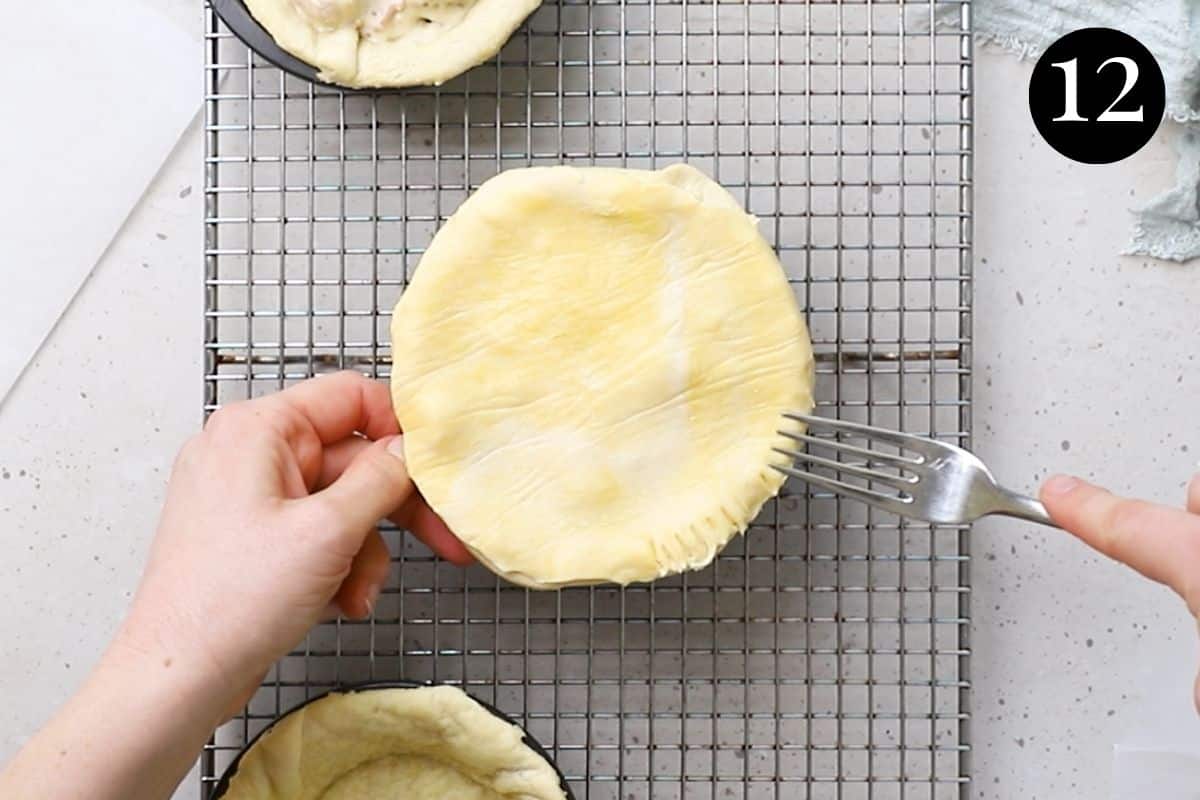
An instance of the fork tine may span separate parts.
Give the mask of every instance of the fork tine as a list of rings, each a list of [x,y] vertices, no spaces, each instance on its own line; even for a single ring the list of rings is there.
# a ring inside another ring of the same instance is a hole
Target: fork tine
[[[810,484],[824,488],[836,494],[852,498],[885,511],[899,515],[911,514],[911,499],[906,500],[896,496],[887,495],[842,482],[817,474],[779,465],[771,465],[774,469],[786,475],[800,479]]]
[[[950,446],[933,440],[854,422],[815,416],[793,412],[784,412],[783,417],[804,423],[811,427],[822,427],[837,432],[846,432],[858,434],[869,439],[876,439],[920,454],[926,457],[932,457],[938,453],[952,448]]]
[[[907,478],[903,476],[873,470],[865,466],[838,461],[816,456],[803,452],[791,451],[778,448],[771,448],[776,452],[789,457],[795,461],[802,461],[808,464],[826,467],[836,471],[848,473],[872,481],[878,482],[904,492],[918,483],[919,479],[915,477]]]
[[[871,460],[885,463],[903,469],[920,466],[924,460],[910,458],[897,454],[885,453],[845,443],[835,439],[824,438],[791,432],[780,429],[777,433],[795,441],[852,454]]]

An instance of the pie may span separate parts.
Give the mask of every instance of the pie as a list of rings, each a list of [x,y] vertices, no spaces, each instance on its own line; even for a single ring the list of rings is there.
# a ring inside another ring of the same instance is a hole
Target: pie
[[[558,166],[508,170],[484,183],[438,231],[394,311],[392,391],[410,474],[425,498],[480,561],[505,578],[534,589],[605,582],[629,584],[706,566],[779,489],[785,477],[772,467],[791,463],[778,452],[802,426],[780,414],[812,409],[813,356],[805,325],[781,265],[749,216],[729,193],[692,167],[677,164],[660,171]]]
[[[243,755],[221,800],[361,800],[403,797],[412,800],[508,800],[566,800],[557,771],[544,757],[525,743],[522,729],[505,721],[455,687],[442,685],[414,688],[392,688],[328,694],[277,720]]]
[[[441,84],[496,54],[520,24],[539,6],[541,0],[244,0],[251,13],[281,47],[319,70],[320,79],[349,87],[398,87]]]

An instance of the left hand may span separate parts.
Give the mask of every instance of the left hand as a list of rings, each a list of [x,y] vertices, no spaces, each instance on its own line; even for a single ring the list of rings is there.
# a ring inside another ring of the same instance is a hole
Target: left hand
[[[330,614],[331,602],[352,618],[368,616],[390,569],[390,555],[375,526],[385,516],[411,530],[437,553],[458,565],[470,563],[471,556],[414,489],[403,459],[402,443],[387,386],[349,371],[311,380],[271,396],[230,405],[213,414],[203,432],[186,443],[176,462],[150,560],[117,644],[194,664],[228,681],[233,711],[248,697],[272,663],[296,646],[314,625]]]

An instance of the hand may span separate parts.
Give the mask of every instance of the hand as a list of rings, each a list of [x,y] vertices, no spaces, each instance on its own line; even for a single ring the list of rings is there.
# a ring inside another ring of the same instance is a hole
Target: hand
[[[463,565],[471,556],[415,491],[404,464],[402,444],[386,386],[349,372],[306,382],[273,396],[229,406],[213,415],[204,431],[184,447],[176,463],[150,559],[127,620],[78,693],[23,748],[0,775],[0,797],[75,800],[159,800],[170,795],[220,720],[244,704],[272,663],[295,646],[333,603],[350,616],[367,616],[391,563],[374,525],[385,516],[412,530],[438,554]]]
[[[295,647],[335,604],[347,616],[368,617],[390,568],[390,555],[375,526],[385,516],[410,530],[440,555],[457,564],[468,564],[472,557],[415,491],[403,461],[402,442],[386,385],[349,371],[302,383],[275,395],[230,405],[213,414],[203,432],[187,443],[176,461],[150,559],[118,643],[184,658],[230,681],[232,711],[241,706],[273,662]]]
[[[1200,473],[1189,484],[1185,510],[1119,497],[1076,478],[1057,476],[1048,479],[1041,489],[1041,499],[1055,522],[1100,552],[1126,564],[1145,576],[1171,588],[1186,602],[1200,629]],[[1196,709],[1200,712],[1200,675],[1194,689]]]

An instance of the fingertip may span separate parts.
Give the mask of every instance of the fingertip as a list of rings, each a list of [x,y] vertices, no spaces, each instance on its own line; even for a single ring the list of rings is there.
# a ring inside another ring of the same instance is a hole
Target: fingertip
[[[442,518],[427,505],[422,498],[413,506],[411,514],[407,522],[408,529],[437,555],[443,559],[458,566],[463,567],[473,564],[476,559],[467,547],[451,530]]]
[[[1200,471],[1193,476],[1188,485],[1187,492],[1186,508],[1191,513],[1196,514],[1200,514]]]
[[[1068,494],[1079,488],[1083,483],[1081,480],[1073,476],[1062,474],[1057,474],[1048,478],[1044,483],[1041,489],[1041,495],[1043,499],[1051,497],[1060,497]]]
[[[1077,535],[1081,535],[1081,528],[1087,527],[1087,523],[1097,521],[1092,519],[1099,507],[1108,504],[1095,502],[1102,497],[1111,497],[1110,493],[1075,476],[1063,474],[1050,476],[1043,484],[1039,493],[1039,498],[1054,521],[1064,528]]]
[[[398,459],[407,466],[404,438],[402,434],[397,434],[386,439],[386,448],[387,452]]]
[[[475,557],[453,533],[442,522],[440,525],[428,526],[419,531],[413,531],[433,552],[441,558],[457,566],[465,567],[475,563]]]
[[[347,586],[340,590],[337,597],[336,604],[341,610],[341,616],[347,619],[358,621],[369,618],[373,610],[374,603],[368,596],[369,590],[360,589],[355,587]]]
[[[414,488],[403,460],[388,448],[396,437],[386,437],[374,442],[357,452],[341,474],[329,485],[303,501],[309,505],[324,508],[327,518],[331,519],[357,552],[366,534],[373,530],[376,523],[394,513],[413,493]]]
[[[464,568],[474,564],[476,560],[472,553],[456,538],[452,538],[443,551],[443,558],[455,565]]]
[[[372,583],[365,591],[362,598],[362,605],[365,611],[364,618],[368,618],[372,615],[381,595],[382,587],[379,583]]]

